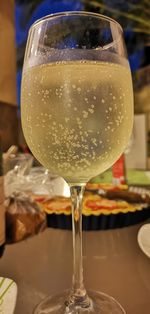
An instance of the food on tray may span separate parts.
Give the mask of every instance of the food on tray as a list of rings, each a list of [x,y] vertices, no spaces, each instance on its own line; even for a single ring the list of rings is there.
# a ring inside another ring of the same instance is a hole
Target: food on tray
[[[110,200],[106,198],[99,195],[96,195],[88,193],[84,196],[83,205],[83,215],[87,216],[91,215],[95,215],[97,216],[103,214],[108,215],[112,213],[116,214],[117,213],[125,213],[129,211],[133,212],[136,210],[141,209],[141,205],[139,204],[131,204],[126,201],[122,200]],[[60,197],[55,197],[48,199],[46,197],[45,201],[43,197],[42,199],[38,198],[35,201],[40,202],[44,210],[47,214],[63,214],[67,215],[71,214],[71,202],[70,198],[63,197],[59,196]]]
[[[144,202],[140,203],[138,202],[134,203],[128,202],[126,200],[118,198],[114,199],[109,199],[104,195],[99,195],[94,192],[85,192],[83,203],[83,230],[94,230],[107,229],[118,228],[127,226],[135,224],[145,220],[150,216],[150,209],[148,205]],[[50,198],[38,196],[35,196],[35,200],[40,204],[47,215],[47,223],[49,227],[68,229],[72,229],[71,212],[71,199],[61,196]]]

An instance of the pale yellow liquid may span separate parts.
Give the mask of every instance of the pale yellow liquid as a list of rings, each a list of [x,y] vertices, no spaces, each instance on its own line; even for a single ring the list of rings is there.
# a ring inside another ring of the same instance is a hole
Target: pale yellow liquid
[[[90,61],[82,62],[77,61],[75,62],[63,62],[47,64],[33,67],[24,72],[22,84],[22,98],[21,102],[22,124],[25,137],[30,149],[43,166],[66,179],[69,183],[81,183],[86,181],[102,172],[111,166],[117,159],[126,147],[131,133],[133,120],[133,101],[131,77],[129,68],[122,65],[104,62],[94,62]]]

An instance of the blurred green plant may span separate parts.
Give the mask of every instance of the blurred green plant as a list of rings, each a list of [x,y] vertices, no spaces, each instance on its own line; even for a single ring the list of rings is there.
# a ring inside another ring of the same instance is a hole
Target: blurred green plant
[[[84,5],[85,11],[90,11],[103,14],[108,16],[118,21],[123,28],[124,29],[126,46],[132,67],[133,72],[139,68],[149,64],[150,60],[150,0],[129,0],[131,1],[123,0],[81,0]]]
[[[128,28],[132,27],[132,31],[145,34],[150,36],[150,0],[143,0],[139,1],[133,0],[128,1],[120,0],[112,0],[114,1],[108,0],[81,0],[84,4],[85,5],[85,9],[92,9],[102,14],[107,14],[117,20],[119,20],[123,27]],[[150,40],[149,36],[147,36],[147,39]]]

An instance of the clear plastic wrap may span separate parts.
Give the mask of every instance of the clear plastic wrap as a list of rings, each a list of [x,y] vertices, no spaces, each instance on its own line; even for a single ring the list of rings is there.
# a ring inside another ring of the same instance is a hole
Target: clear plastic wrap
[[[29,174],[31,173],[32,158],[25,156],[25,158],[21,155],[21,160],[17,158],[13,159],[14,165],[9,172],[7,172],[4,178],[5,196],[6,220],[6,236],[7,242],[12,243],[22,240],[30,236],[38,233],[45,229],[46,225],[46,215],[43,211],[39,204],[38,204],[33,200],[32,196],[39,183],[39,186],[43,186],[47,176],[44,169],[43,170],[41,176],[39,176],[39,173],[34,170],[36,180],[33,179],[33,175]],[[48,190],[45,188],[44,193]]]

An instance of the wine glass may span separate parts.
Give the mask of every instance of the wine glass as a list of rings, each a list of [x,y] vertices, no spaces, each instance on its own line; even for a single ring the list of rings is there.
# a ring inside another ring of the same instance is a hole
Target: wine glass
[[[48,297],[36,307],[34,314],[55,313],[77,314],[81,313],[86,314],[125,313],[120,304],[111,297],[103,293],[91,291],[87,292],[84,286],[83,279],[82,252],[82,199],[85,185],[88,180],[104,171],[112,165],[123,152],[127,144],[132,130],[133,118],[133,97],[131,76],[121,26],[115,21],[108,17],[88,12],[65,12],[47,16],[34,23],[29,32],[24,63],[22,84],[21,111],[23,131],[27,142],[32,152],[42,165],[53,173],[63,177],[69,185],[71,194],[72,206],[73,252],[73,281],[71,290],[60,294]]]

